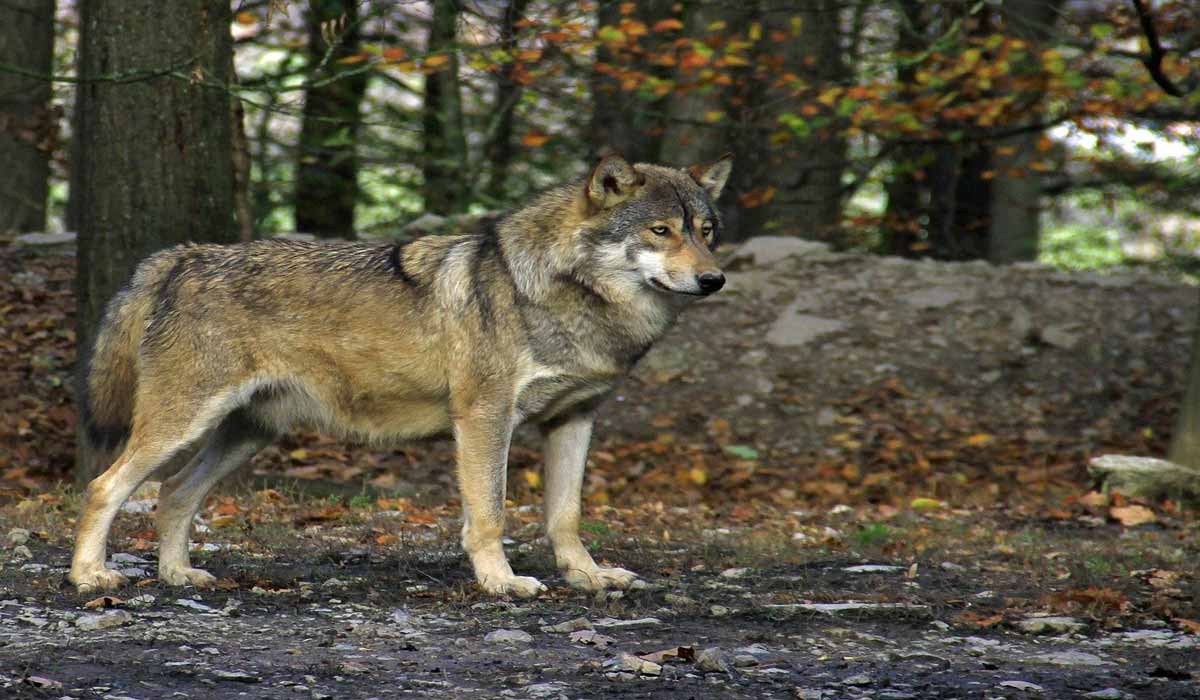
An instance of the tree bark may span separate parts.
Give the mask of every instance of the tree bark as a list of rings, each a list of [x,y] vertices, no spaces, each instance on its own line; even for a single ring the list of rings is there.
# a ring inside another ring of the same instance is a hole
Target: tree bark
[[[750,229],[757,232],[829,241],[838,240],[843,200],[842,178],[847,164],[846,142],[836,128],[815,130],[806,137],[794,135],[786,142],[762,141],[759,146],[759,182],[776,190],[775,198],[765,205],[747,210],[744,216]],[[843,35],[839,12],[846,4],[838,0],[771,1],[763,4],[763,28],[765,36],[776,33],[795,34],[794,16],[801,18],[799,35],[788,41],[774,44],[773,50],[782,61],[781,70],[796,74],[816,92],[833,85],[844,85],[849,74],[841,39]],[[777,124],[779,115],[795,112],[795,103],[772,89],[763,95],[768,107],[764,110],[767,124]]]
[[[990,262],[1002,264],[1036,259],[1040,236],[1040,196],[1043,178],[1038,172],[1029,168],[1030,164],[1039,158],[1038,143],[1042,136],[1040,132],[1031,131],[998,141],[996,150],[995,177],[992,183],[991,216],[987,255]],[[1024,39],[1033,46],[1024,62],[1032,65],[1046,43],[1052,40],[1052,29],[1064,0],[1011,0],[1000,6],[999,13],[1005,24],[1006,34]],[[1041,118],[1042,110],[1037,108],[1038,95],[1018,95],[1017,99],[1034,103],[1023,123],[1028,124]],[[1000,156],[1001,148],[1012,155]]]
[[[509,168],[514,155],[513,140],[516,107],[521,95],[523,86],[512,78],[511,69],[504,67],[496,75],[495,108],[498,112],[496,128],[486,147],[486,154],[489,164],[489,177],[486,193],[494,201],[505,201]],[[529,0],[509,0],[505,7],[500,33],[499,47],[511,55],[517,51],[517,23],[524,16]]]
[[[449,61],[426,75],[423,115],[424,152],[423,173],[424,177],[423,192],[426,211],[444,214],[461,212],[466,208],[469,192],[468,179],[464,173],[468,165],[467,148],[459,80],[459,65],[457,49],[455,45],[457,24],[461,8],[458,0],[434,0],[432,20],[426,50],[430,55],[445,53]]]
[[[924,207],[922,199],[924,192],[920,183],[926,166],[924,149],[909,145],[898,146],[892,161],[892,172],[886,184],[887,201],[883,227],[884,233],[883,249],[887,254],[902,256],[915,256],[924,246],[921,235],[924,229],[922,214]],[[897,82],[901,91],[900,100],[909,96],[916,91],[917,66],[910,61],[923,49],[925,24],[921,13],[922,3],[918,0],[896,0],[900,16],[895,52]]]
[[[139,261],[152,252],[186,241],[236,242],[237,236],[233,220],[233,170],[231,156],[229,95],[222,85],[231,71],[230,4],[195,0],[164,3],[157,0],[89,0],[81,5],[80,78],[77,102],[80,148],[77,163],[78,203],[77,341],[82,360],[89,351],[95,328],[109,299],[128,279]],[[92,456],[79,454],[78,479],[91,479]]]
[[[40,79],[0,71],[0,163],[4,164],[0,171],[0,231],[39,231],[45,228],[50,156],[57,133],[57,117],[50,108],[54,14],[54,0],[6,0],[0,3],[0,62],[45,76]]]
[[[1175,430],[1168,452],[1168,460],[1189,467],[1200,469],[1200,317],[1193,333],[1192,355],[1186,381],[1186,386]]]
[[[367,73],[361,71],[359,66],[340,64],[340,60],[360,53],[360,19],[357,0],[310,0],[306,17],[308,62],[312,80],[319,82],[306,90],[299,146],[295,208],[297,230],[321,237],[355,238],[354,213],[359,193],[357,178],[358,165],[357,146],[360,123],[360,107],[367,85]],[[341,28],[331,48],[323,36],[322,25],[327,22],[337,22]]]
[[[589,127],[589,159],[593,160],[606,151],[620,154],[631,162],[655,162],[660,160],[660,149],[666,124],[664,113],[666,102],[661,98],[648,100],[637,91],[623,89],[619,79],[604,72],[609,68],[626,68],[665,76],[666,71],[657,69],[646,61],[646,52],[658,51],[665,38],[652,32],[638,38],[638,49],[614,51],[602,42],[596,50],[596,70],[592,71],[590,82],[593,106],[592,118]],[[672,16],[672,2],[665,0],[644,0],[637,3],[630,18],[652,26],[659,20]],[[597,8],[597,27],[618,26],[622,19],[621,2],[600,2]]]

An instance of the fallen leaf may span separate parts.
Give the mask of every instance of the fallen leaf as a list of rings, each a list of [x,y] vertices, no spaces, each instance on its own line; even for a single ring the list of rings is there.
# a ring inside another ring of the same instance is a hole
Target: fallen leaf
[[[1109,513],[1111,517],[1119,522],[1126,527],[1133,527],[1144,524],[1155,522],[1158,518],[1150,508],[1139,505],[1129,505],[1127,506],[1119,506],[1110,508]]]
[[[86,602],[83,606],[86,609],[102,609],[117,606],[123,604],[125,600],[112,596],[102,596]]]

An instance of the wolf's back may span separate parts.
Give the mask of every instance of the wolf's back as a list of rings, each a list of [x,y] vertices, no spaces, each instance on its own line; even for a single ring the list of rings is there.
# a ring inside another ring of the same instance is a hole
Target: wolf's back
[[[85,448],[84,453],[88,458],[106,462],[91,473],[97,473],[107,466],[107,461],[128,437],[131,425],[138,374],[138,352],[147,322],[153,312],[164,281],[174,264],[178,248],[153,255],[139,265],[128,285],[110,300],[100,323],[80,377],[81,438]]]

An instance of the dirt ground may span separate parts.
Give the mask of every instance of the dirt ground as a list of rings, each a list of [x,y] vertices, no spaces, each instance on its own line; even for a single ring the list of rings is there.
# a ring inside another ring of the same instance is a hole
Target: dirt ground
[[[54,481],[68,475],[75,416],[68,389],[74,361],[70,250],[9,247],[0,267],[0,697],[91,698],[245,697],[778,698],[1200,698],[1200,528],[1195,511],[1175,501],[1141,502],[1093,490],[1087,459],[1109,451],[1160,456],[1172,429],[1195,316],[1195,288],[1142,273],[1065,273],[1035,266],[950,265],[838,254],[811,245],[767,241],[727,254],[731,288],[689,312],[604,409],[589,467],[584,538],[599,558],[640,572],[644,587],[599,597],[566,589],[541,541],[538,440],[520,433],[510,464],[510,555],[519,573],[540,576],[551,591],[535,601],[497,601],[477,593],[456,540],[458,511],[447,442],[373,451],[300,433],[262,452],[245,476],[212,499],[198,520],[194,556],[222,580],[216,591],[162,588],[154,579],[153,492],[121,513],[112,540],[112,564],[134,580],[107,600],[78,595],[64,583],[78,495]]]

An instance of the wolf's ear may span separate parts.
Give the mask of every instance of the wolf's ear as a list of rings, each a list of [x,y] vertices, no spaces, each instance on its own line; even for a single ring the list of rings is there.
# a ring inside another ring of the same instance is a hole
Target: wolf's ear
[[[591,206],[598,210],[610,208],[631,197],[644,182],[644,177],[635,170],[625,159],[618,155],[610,155],[603,158],[593,169],[587,180],[586,195]]]
[[[718,199],[730,175],[732,167],[732,153],[726,153],[717,160],[712,162],[693,165],[686,170],[698,184],[703,187],[714,201]]]

